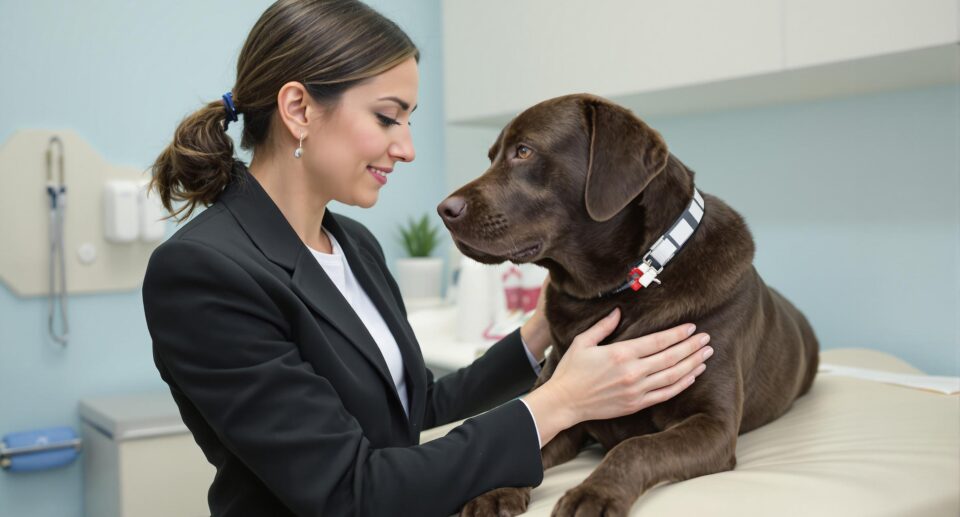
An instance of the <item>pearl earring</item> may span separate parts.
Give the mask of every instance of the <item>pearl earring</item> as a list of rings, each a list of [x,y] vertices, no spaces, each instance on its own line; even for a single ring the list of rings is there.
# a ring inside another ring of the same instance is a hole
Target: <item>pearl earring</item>
[[[302,144],[304,135],[302,131],[300,134],[300,139],[299,146],[294,152],[294,157],[298,159],[302,157],[303,151]]]

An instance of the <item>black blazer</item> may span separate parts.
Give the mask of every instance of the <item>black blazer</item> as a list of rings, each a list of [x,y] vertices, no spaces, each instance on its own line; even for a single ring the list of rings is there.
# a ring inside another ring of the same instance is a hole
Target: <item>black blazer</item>
[[[155,250],[149,262],[143,288],[144,307],[157,369],[170,388],[184,421],[217,473],[207,497],[214,516],[449,515],[474,496],[500,486],[532,486],[541,483],[543,472],[536,430],[528,411],[517,399],[470,419],[441,439],[417,446],[420,430],[477,414],[530,389],[535,377],[516,331],[498,343],[471,366],[435,381],[425,366],[395,281],[387,270],[382,250],[374,237],[361,223],[327,211],[321,224],[339,240],[353,273],[383,316],[402,351],[411,417],[406,416],[380,350],[361,321],[258,183],[238,161],[232,182],[215,203]]]

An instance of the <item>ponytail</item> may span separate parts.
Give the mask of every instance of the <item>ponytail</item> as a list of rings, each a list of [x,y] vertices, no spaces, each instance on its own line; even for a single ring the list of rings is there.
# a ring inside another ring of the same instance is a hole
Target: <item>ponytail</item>
[[[223,123],[226,117],[224,103],[215,100],[184,119],[177,128],[173,141],[158,157],[152,166],[153,176],[149,187],[158,193],[165,208],[178,222],[188,218],[198,206],[207,206],[213,203],[230,181],[235,161],[233,141],[224,129]],[[175,209],[174,202],[185,202]]]

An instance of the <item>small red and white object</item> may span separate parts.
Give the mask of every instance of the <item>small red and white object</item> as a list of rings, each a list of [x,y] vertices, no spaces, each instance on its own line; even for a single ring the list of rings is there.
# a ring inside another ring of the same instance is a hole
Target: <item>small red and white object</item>
[[[534,264],[524,264],[520,266],[522,275],[521,282],[521,308],[524,313],[528,313],[535,310],[537,302],[540,296],[543,282],[547,275],[547,270]]]
[[[632,279],[630,286],[635,292],[642,288],[649,287],[650,284],[655,282],[659,284],[661,282],[656,278],[659,272],[646,262],[642,262],[631,270],[630,275]]]
[[[493,321],[484,329],[483,338],[489,341],[501,339],[527,321],[533,314],[542,289],[542,284],[547,274],[545,269],[533,264],[522,264],[518,266],[511,264],[502,264],[497,268],[504,297],[497,299],[498,303],[506,302],[495,310]]]

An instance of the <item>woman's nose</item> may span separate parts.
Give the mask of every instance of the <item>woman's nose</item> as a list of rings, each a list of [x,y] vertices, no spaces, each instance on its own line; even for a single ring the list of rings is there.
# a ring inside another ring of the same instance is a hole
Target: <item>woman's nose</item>
[[[412,136],[408,126],[402,136],[390,146],[389,151],[390,156],[398,161],[411,162],[415,159],[415,150],[412,140]]]

